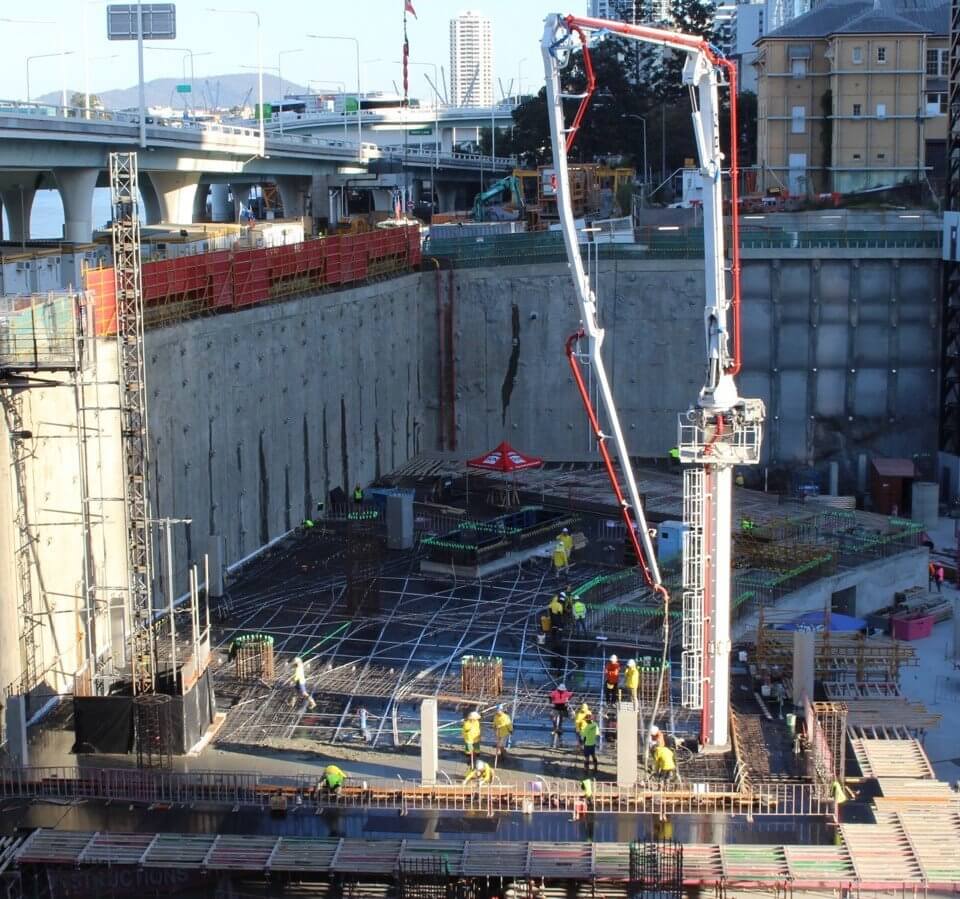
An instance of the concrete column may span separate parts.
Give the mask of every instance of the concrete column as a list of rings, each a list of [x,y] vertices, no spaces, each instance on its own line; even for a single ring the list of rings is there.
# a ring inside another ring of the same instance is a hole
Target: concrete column
[[[143,205],[143,223],[150,225],[155,225],[161,223],[161,211],[157,193],[149,177],[140,179],[140,193]]]
[[[440,128],[441,146],[441,153],[450,153],[453,151],[454,139],[454,128]]]
[[[239,222],[243,209],[248,205],[250,186],[249,184],[230,184],[233,200],[233,217],[232,221]]]
[[[208,193],[210,188],[209,184],[202,183],[198,185],[194,198],[192,222],[206,222],[211,220],[208,216],[206,203]]]
[[[55,168],[54,173],[64,210],[64,219],[63,238],[65,242],[78,243],[89,243],[93,237],[92,206],[94,190],[100,171],[95,168]]]
[[[211,220],[214,222],[234,222],[234,209],[229,196],[229,185],[225,183],[212,183],[210,187],[211,209]]]
[[[794,632],[793,651],[793,676],[792,685],[794,706],[802,706],[804,694],[812,703],[814,696],[816,633],[811,629],[801,629]]]
[[[617,726],[617,783],[620,788],[631,788],[635,786],[637,781],[638,757],[638,710],[633,707],[632,703],[622,703],[618,705]]]
[[[14,241],[24,241],[30,239],[30,221],[32,205],[35,193],[35,189],[19,188],[12,188],[0,191],[0,199],[7,214],[10,234],[7,239]]]
[[[150,172],[149,177],[157,194],[162,222],[170,224],[182,224],[191,223],[193,219],[194,198],[200,179],[200,172]]]
[[[19,766],[24,767],[29,766],[29,751],[26,726],[27,698],[22,695],[12,695],[7,698],[3,716],[6,727],[7,751],[13,762]]]
[[[207,586],[208,597],[214,599],[222,597],[224,593],[224,581],[226,550],[226,544],[225,537],[221,535],[210,535],[207,539],[206,553],[208,557],[209,578],[210,582]]]
[[[283,207],[283,214],[285,219],[295,219],[300,218],[306,214],[306,197],[310,189],[310,179],[296,176],[279,176],[274,179],[278,189]]]
[[[437,781],[438,763],[438,712],[436,699],[424,699],[421,705],[421,782],[426,785],[435,785]]]
[[[455,211],[456,207],[456,189],[451,186],[438,183],[436,187],[437,202],[439,207],[438,211],[442,213]]]

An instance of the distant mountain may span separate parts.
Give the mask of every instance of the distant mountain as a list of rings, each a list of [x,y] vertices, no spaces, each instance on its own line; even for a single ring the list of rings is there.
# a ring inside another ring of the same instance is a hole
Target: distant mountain
[[[146,106],[170,106],[174,108],[183,108],[185,99],[190,106],[208,108],[237,106],[244,103],[253,104],[257,103],[257,72],[251,71],[242,73],[197,77],[193,86],[195,95],[176,93],[176,85],[183,82],[178,78],[160,78],[145,82]],[[106,108],[115,110],[119,109],[134,108],[138,105],[138,86],[96,92]],[[278,76],[265,72],[263,78],[264,102],[278,101],[281,95],[281,83]],[[285,79],[282,84],[284,93],[306,93],[305,87]],[[61,93],[57,91],[40,96],[37,101],[43,103],[60,104]],[[67,92],[68,98],[78,88]]]

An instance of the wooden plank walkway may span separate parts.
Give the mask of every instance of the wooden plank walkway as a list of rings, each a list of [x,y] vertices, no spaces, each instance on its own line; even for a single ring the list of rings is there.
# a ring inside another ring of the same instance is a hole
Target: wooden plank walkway
[[[851,743],[855,757],[864,777],[873,778],[923,778],[932,780],[935,776],[931,765],[920,743],[916,739],[894,740],[851,738]]]

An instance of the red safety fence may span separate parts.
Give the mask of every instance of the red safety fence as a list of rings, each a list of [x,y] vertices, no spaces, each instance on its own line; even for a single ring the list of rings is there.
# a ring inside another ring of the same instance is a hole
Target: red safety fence
[[[368,279],[401,273],[421,264],[420,228],[412,226],[353,235],[328,237],[295,244],[260,249],[220,251],[146,263],[141,267],[145,323],[147,327],[165,324],[185,318],[245,308],[280,298],[349,286]],[[94,294],[94,321],[97,334],[101,336],[116,334],[116,302],[113,268],[88,269],[85,276],[86,289]]]

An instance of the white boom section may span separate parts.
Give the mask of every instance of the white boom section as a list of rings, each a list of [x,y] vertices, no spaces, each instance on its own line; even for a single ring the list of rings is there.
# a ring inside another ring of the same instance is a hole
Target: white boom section
[[[706,745],[723,746],[728,742],[732,466],[759,462],[763,401],[739,398],[734,380],[727,325],[728,297],[724,247],[722,175],[723,158],[719,138],[718,62],[716,54],[698,37],[664,30],[596,19],[550,15],[545,21],[542,49],[560,221],[592,365],[597,374],[601,396],[627,482],[628,492],[657,584],[660,580],[622,431],[601,355],[604,330],[597,325],[595,298],[582,265],[568,189],[566,136],[559,71],[579,45],[573,34],[604,30],[645,43],[673,48],[688,54],[682,77],[691,90],[692,118],[704,187],[704,224],[706,376],[696,405],[678,417],[680,462],[701,466],[700,475],[684,478],[684,506],[690,532],[684,543],[684,605],[682,699],[687,708],[702,708],[701,739]]]
[[[557,183],[556,192],[559,215],[568,261],[571,268],[583,328],[587,338],[589,359],[595,373],[600,394],[626,485],[629,500],[648,564],[651,579],[658,587],[662,583],[635,477],[601,352],[605,331],[598,325],[596,299],[585,271],[580,253],[569,189],[568,168],[559,78],[559,67],[554,54],[554,43],[565,28],[559,15],[547,16],[542,46],[542,52],[546,74],[546,93],[553,148],[553,161]]]

